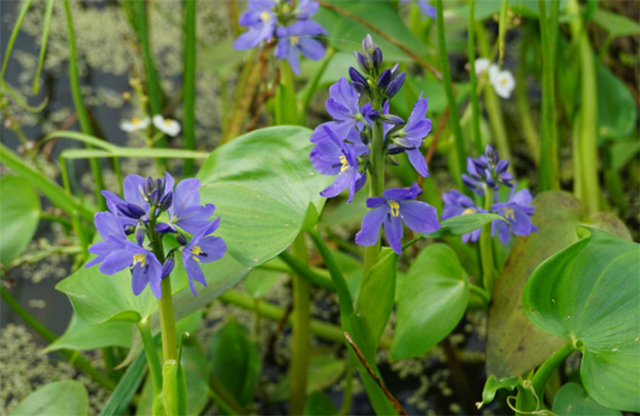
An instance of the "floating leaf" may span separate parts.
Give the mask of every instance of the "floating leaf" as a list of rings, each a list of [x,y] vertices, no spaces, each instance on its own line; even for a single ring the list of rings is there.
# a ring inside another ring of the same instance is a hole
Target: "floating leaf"
[[[532,274],[525,288],[523,299],[524,310],[531,322],[539,329],[554,336],[569,339],[583,354],[580,371],[582,382],[589,396],[601,405],[626,411],[640,412],[640,325],[640,315],[636,312],[640,301],[640,245],[617,238],[595,228],[580,228],[581,239],[542,263]]]
[[[5,176],[0,179],[0,211],[2,218],[0,222],[0,263],[6,267],[16,258],[22,254],[33,237],[37,227],[41,208],[39,197],[28,181],[16,176]]]
[[[325,201],[319,194],[335,178],[317,173],[308,159],[313,144],[309,142],[311,131],[302,127],[281,126],[257,130],[236,139],[215,150],[203,165],[198,175],[202,183],[200,191],[203,203],[213,203],[216,207],[216,214],[222,218],[218,234],[227,244],[229,254],[247,267],[255,267],[271,259],[287,248],[301,231],[314,225]]]
[[[598,97],[598,112],[597,116],[598,122],[598,135],[603,139],[626,139],[632,136],[633,132],[636,127],[638,115],[638,109],[632,94],[628,86],[617,77],[607,68],[601,64],[597,68],[597,78],[596,82]]]
[[[391,353],[391,360],[422,356],[443,339],[455,328],[464,314],[467,306],[469,295],[468,281],[466,272],[462,267],[454,251],[445,244],[431,244],[421,251],[412,264],[404,279],[401,295],[398,302],[395,333]]]
[[[89,407],[89,401],[87,392],[85,388],[80,382],[73,380],[66,380],[48,384],[42,387],[30,394],[17,406],[12,411],[9,416],[32,416],[51,415],[84,416],[88,415]]]
[[[621,412],[607,408],[598,404],[589,398],[579,384],[572,382],[566,384],[556,393],[553,404],[552,410],[556,415],[561,416],[621,416]]]

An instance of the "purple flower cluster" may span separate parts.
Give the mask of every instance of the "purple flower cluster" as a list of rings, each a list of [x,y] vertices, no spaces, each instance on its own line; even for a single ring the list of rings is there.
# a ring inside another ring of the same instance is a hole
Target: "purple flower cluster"
[[[210,236],[219,226],[220,219],[209,220],[216,208],[211,204],[200,205],[199,189],[200,185],[199,179],[186,179],[177,184],[174,190],[174,179],[166,172],[165,177],[154,180],[150,177],[144,178],[138,175],[129,175],[124,181],[124,199],[109,191],[103,191],[109,211],[96,213],[94,221],[99,234],[103,241],[96,243],[89,248],[89,252],[98,255],[85,266],[90,268],[98,263],[101,272],[111,275],[127,268],[131,269],[133,293],[138,296],[148,284],[154,296],[160,300],[162,296],[161,282],[175,268],[174,253],[180,252],[193,294],[196,294],[194,280],[206,286],[206,281],[199,264],[211,262],[222,258],[226,251],[226,246],[222,238]],[[162,264],[153,249],[162,244],[162,237],[168,233],[175,233],[180,247],[171,250]],[[168,212],[169,222],[158,222],[159,217],[164,212]],[[193,235],[189,242],[179,229]],[[133,242],[126,236],[132,234],[136,237]]]
[[[485,154],[476,159],[468,158],[467,173],[462,175],[462,180],[469,189],[481,196],[487,197],[488,190],[498,190],[500,184],[512,188],[506,202],[498,202],[498,194],[495,192],[490,208],[490,212],[500,215],[507,221],[497,220],[492,223],[492,236],[497,232],[504,245],[508,244],[511,232],[517,236],[526,236],[533,232],[537,231],[537,227],[532,223],[531,218],[536,208],[531,205],[532,199],[530,191],[525,189],[516,192],[516,186],[512,183],[513,175],[507,171],[509,160],[499,160],[499,152],[488,145],[485,150]],[[446,219],[460,215],[489,212],[477,206],[472,199],[454,189],[442,195],[445,203],[442,219]],[[477,241],[481,232],[481,228],[462,236],[463,242]]]
[[[401,118],[389,113],[389,100],[397,94],[405,81],[405,72],[400,72],[398,64],[388,68],[383,68],[383,53],[368,34],[362,42],[362,52],[355,52],[355,59],[360,70],[349,68],[350,82],[343,78],[329,88],[329,97],[326,102],[326,108],[332,120],[318,126],[309,138],[314,145],[310,155],[311,164],[323,175],[337,175],[333,183],[321,192],[322,197],[334,197],[348,189],[349,195],[347,203],[351,203],[355,193],[363,187],[371,173],[372,165],[373,152],[381,152],[383,157],[388,154],[407,153],[408,159],[417,172],[424,177],[429,176],[427,165],[420,149],[422,142],[431,130],[431,122],[426,116],[428,105],[427,99],[420,96],[413,109],[407,122]],[[373,209],[363,218],[362,229],[355,238],[358,244],[368,246],[376,244],[383,224],[388,242],[396,253],[400,253],[402,248],[403,222],[411,229],[417,232],[431,232],[440,228],[436,210],[426,203],[413,200],[423,191],[415,185],[405,189],[398,188],[385,190],[382,196],[367,199],[367,206]],[[374,131],[378,132],[378,147],[373,146]]]
[[[294,73],[300,74],[299,55],[301,54],[310,60],[318,60],[323,58],[325,54],[324,46],[314,38],[318,36],[327,34],[326,30],[311,18],[316,12],[319,6],[317,2],[309,0],[249,0],[249,9],[240,16],[239,24],[250,29],[238,37],[233,44],[234,49],[238,50],[251,49],[259,46],[264,42],[277,41],[275,55],[279,59],[288,61]]]

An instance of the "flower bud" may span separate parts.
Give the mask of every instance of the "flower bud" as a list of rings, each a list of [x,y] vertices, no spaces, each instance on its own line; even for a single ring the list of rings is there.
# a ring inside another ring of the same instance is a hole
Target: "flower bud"
[[[391,71],[390,69],[385,69],[382,74],[379,76],[377,86],[381,89],[386,89],[391,81],[392,80],[392,76]]]
[[[405,80],[406,73],[404,72],[403,72],[398,75],[391,81],[386,89],[385,93],[387,97],[387,98],[391,98],[397,94],[397,93],[402,87]]]
[[[394,125],[399,125],[404,123],[403,119],[395,115],[389,114],[383,114],[381,118],[382,118],[383,122]]]
[[[160,203],[160,207],[159,207],[161,211],[166,211],[170,208],[173,201],[173,192],[169,192],[161,199]]]
[[[362,49],[365,54],[373,54],[376,47],[376,46],[371,35],[367,34],[363,40],[362,43]]]
[[[170,275],[175,265],[175,261],[172,255],[165,260],[165,261],[162,267],[161,279],[162,278],[163,279]]]
[[[135,237],[136,241],[139,246],[143,246],[142,245],[144,241],[145,233],[144,227],[141,226],[137,226],[135,229]]]
[[[177,234],[176,239],[178,242],[180,244],[184,246],[185,245],[188,243],[186,238],[185,236],[181,234]]]
[[[381,49],[376,45],[373,55],[372,54],[373,59],[373,63],[376,70],[377,71],[381,66],[383,61],[383,57]]]
[[[368,73],[371,71],[369,70],[371,66],[368,61],[366,57],[358,52],[354,52],[354,56],[359,67],[363,72]]]

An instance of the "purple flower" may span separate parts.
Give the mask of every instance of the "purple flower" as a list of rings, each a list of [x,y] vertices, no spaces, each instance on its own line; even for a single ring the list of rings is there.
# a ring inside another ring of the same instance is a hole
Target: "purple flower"
[[[216,207],[212,204],[200,205],[200,198],[199,189],[201,184],[199,179],[192,178],[183,180],[177,184],[173,196],[172,205],[168,208],[169,218],[169,223],[159,223],[156,227],[156,231],[161,233],[172,232],[177,232],[176,225],[191,234],[194,234],[210,223],[209,219],[213,214]]]
[[[163,267],[152,252],[128,240],[125,235],[120,221],[116,216],[108,212],[100,212],[95,215],[95,224],[103,241],[96,243],[89,248],[89,252],[98,255],[95,259],[88,263],[85,267],[91,267],[101,262],[99,269],[104,274],[111,275],[127,268],[131,268],[132,278],[132,288],[135,295],[139,295],[148,284],[154,296],[159,299],[162,297],[161,282],[163,275]]]
[[[424,15],[433,19],[436,19],[437,8],[429,4],[427,0],[417,0],[417,4],[421,11]],[[408,2],[413,0],[401,0],[401,4],[407,3]]]
[[[243,13],[238,21],[240,25],[249,27],[249,31],[239,36],[235,41],[233,45],[234,49],[239,50],[250,49],[256,47],[262,43],[270,40],[273,36],[277,20],[273,10],[276,4],[275,0],[249,0],[249,10]]]
[[[322,44],[312,37],[328,33],[319,24],[312,20],[301,20],[288,27],[278,27],[276,31],[278,39],[275,56],[282,60],[288,60],[293,72],[300,75],[299,53],[311,60],[318,60],[323,58],[325,54],[325,50]]]
[[[400,254],[402,249],[401,241],[403,234],[403,222],[413,231],[419,233],[427,233],[437,231],[440,226],[435,208],[424,202],[412,200],[423,192],[415,182],[411,188],[395,188],[384,191],[382,197],[367,198],[367,208],[374,208],[363,217],[361,230],[356,234],[356,243],[365,246],[372,246],[378,242],[380,226],[384,224],[384,229],[387,240],[395,253]]]
[[[509,164],[509,160],[499,160],[499,152],[495,150],[488,144],[485,150],[485,155],[482,155],[478,158],[467,158],[467,174],[462,174],[462,182],[474,192],[479,195],[484,195],[484,189],[485,185],[495,190],[499,188],[500,183],[512,188],[513,175],[507,171]]]
[[[443,199],[445,204],[441,218],[445,220],[449,218],[461,215],[465,215],[479,213],[486,213],[487,211],[476,206],[470,198],[456,190],[452,190],[443,194]],[[470,241],[474,242],[478,240],[482,230],[482,228],[478,228],[478,229],[462,235],[462,240],[465,244]]]
[[[208,263],[222,258],[226,251],[226,245],[220,237],[208,236],[218,228],[219,224],[219,217],[195,234],[189,242],[180,249],[182,253],[182,260],[188,277],[191,290],[194,296],[196,295],[194,280],[206,286],[207,286],[204,274],[199,263]]]
[[[332,85],[329,89],[330,98],[327,99],[326,104],[327,111],[335,121],[335,127],[333,130],[341,139],[346,137],[353,128],[359,125],[363,126],[364,116],[360,113],[359,99],[360,95],[343,76],[338,82]]]
[[[422,99],[422,92],[420,97],[416,103],[406,124],[403,129],[398,132],[393,138],[394,143],[399,147],[403,148],[407,154],[410,162],[417,172],[424,177],[428,177],[429,175],[425,159],[420,151],[420,147],[424,138],[428,135],[431,130],[432,126],[431,120],[425,117],[428,107],[428,98]]]
[[[369,148],[360,141],[360,133],[352,128],[345,141],[341,140],[326,123],[317,128],[321,133],[316,134],[316,144],[312,150],[310,156],[311,163],[318,172],[325,175],[338,175],[332,184],[319,194],[326,198],[335,197],[347,188],[349,189],[349,198],[347,203],[352,202],[354,194],[366,183],[366,175],[359,171],[358,157],[369,152]]]
[[[510,235],[510,230],[517,236],[526,236],[538,230],[536,226],[531,221],[531,217],[535,210],[535,206],[531,206],[532,197],[530,191],[526,189],[515,192],[515,185],[511,190],[507,203],[497,203],[492,205],[491,211],[504,217],[507,222],[500,220],[493,221],[492,226],[492,236],[497,231],[503,244],[508,244]]]
[[[319,7],[319,3],[317,1],[307,0],[299,0],[297,6],[296,13],[296,17],[301,20],[307,19],[314,15],[317,11]]]

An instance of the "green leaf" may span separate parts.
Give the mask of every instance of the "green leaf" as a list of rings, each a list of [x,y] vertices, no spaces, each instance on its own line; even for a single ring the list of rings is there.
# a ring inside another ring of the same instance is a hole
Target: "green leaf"
[[[594,12],[593,21],[607,31],[611,37],[628,36],[636,36],[640,34],[640,24],[633,20],[623,15],[618,14],[599,8]]]
[[[304,414],[306,416],[317,416],[338,415],[338,410],[335,405],[331,399],[328,395],[320,391],[316,391],[311,393],[308,397],[305,405]]]
[[[430,51],[426,44],[417,38],[406,26],[399,16],[395,8],[387,2],[378,1],[342,0],[327,0],[327,2],[351,13],[367,21],[420,56],[427,55]],[[338,50],[346,50],[351,52],[358,49],[366,34],[371,33],[375,41],[383,51],[385,62],[412,61],[404,52],[380,36],[374,33],[370,29],[351,19],[321,6],[314,19],[326,29],[329,34],[328,38],[329,44]]]
[[[396,277],[398,255],[389,248],[383,248],[380,253],[379,260],[371,268],[363,278],[356,302],[356,309],[368,327],[372,337],[373,342],[377,346],[386,326],[392,311],[395,297]]]
[[[83,350],[88,350],[111,346],[130,348],[132,343],[132,323],[124,321],[108,321],[94,326],[81,319],[77,313],[73,313],[68,327],[63,335],[58,338],[44,349],[44,353],[60,349]]]
[[[597,73],[598,115],[598,133],[601,139],[625,139],[631,136],[636,126],[638,115],[638,110],[634,98],[626,84],[619,79],[607,68],[603,64],[598,65]]]
[[[312,395],[313,392],[317,392],[329,388],[338,383],[345,370],[345,360],[336,358],[333,354],[329,355],[312,355],[310,359],[307,378],[307,394]],[[269,393],[269,397],[272,401],[277,402],[287,401],[290,389],[290,375],[288,372],[285,377],[273,387]]]
[[[40,209],[40,199],[28,181],[16,176],[5,176],[0,179],[0,199],[0,212],[2,216],[0,223],[0,263],[6,267],[16,258],[22,254],[31,240],[36,230],[39,221]]]
[[[621,412],[607,408],[598,404],[589,398],[579,384],[572,382],[566,384],[556,393],[553,404],[552,412],[560,416],[621,416]]]
[[[100,414],[100,416],[110,416],[121,415],[125,410],[138,389],[141,383],[145,373],[147,361],[145,353],[139,353],[132,362],[125,372]]]
[[[282,273],[276,271],[260,269],[253,269],[246,277],[244,280],[244,290],[254,298],[260,298],[267,294],[281,275]]]
[[[276,256],[289,246],[305,225],[311,226],[326,201],[318,194],[335,178],[318,174],[308,160],[312,145],[309,141],[311,131],[303,127],[280,126],[257,130],[236,139],[215,150],[200,170],[198,176],[202,183],[201,191],[202,203],[213,203],[216,207],[216,215],[221,216],[221,225],[218,234],[227,244],[229,254],[248,267],[257,266]]]
[[[430,244],[421,251],[412,264],[404,280],[401,295],[398,302],[395,333],[390,356],[392,360],[422,356],[443,339],[456,327],[465,312],[469,296],[467,273],[462,267],[454,251],[447,244]]]
[[[40,416],[44,414],[51,415],[86,416],[89,411],[89,401],[87,392],[85,388],[80,382],[73,380],[66,380],[48,384],[42,387],[30,394],[17,406],[12,411],[9,416]]]
[[[510,377],[500,378],[499,380],[495,375],[491,375],[487,380],[483,389],[482,396],[482,402],[475,403],[479,410],[483,406],[490,403],[493,401],[498,390],[505,389],[511,391],[513,391],[519,384],[517,379]]]
[[[209,353],[211,370],[212,374],[222,382],[226,388],[238,401],[243,406],[252,402],[262,369],[262,364],[259,354],[255,345],[249,338],[247,329],[231,319],[220,331],[215,334],[212,340]]]
[[[592,399],[605,406],[631,412],[640,412],[640,359],[640,345],[638,334],[640,319],[637,309],[640,302],[640,287],[639,270],[640,245],[617,238],[594,228],[579,228],[581,239],[547,260],[534,271],[526,285],[523,297],[523,304],[526,315],[537,328],[554,336],[569,339],[582,351],[581,378],[586,391]]]
[[[508,0],[509,6],[514,14],[529,18],[538,19],[539,13],[538,0]],[[499,13],[500,9],[501,0],[484,0],[476,2],[474,13],[475,20],[484,20],[494,15]],[[453,15],[466,18],[469,14],[469,6],[467,5],[455,8],[451,12]],[[562,11],[566,5],[567,0],[561,0],[560,9]],[[547,5],[546,10],[550,11],[550,3],[556,0],[546,0]]]
[[[460,236],[475,230],[495,220],[504,220],[503,217],[496,214],[472,214],[456,216],[445,220],[441,222],[441,228],[433,233],[423,234],[424,237],[433,239],[456,236]]]

